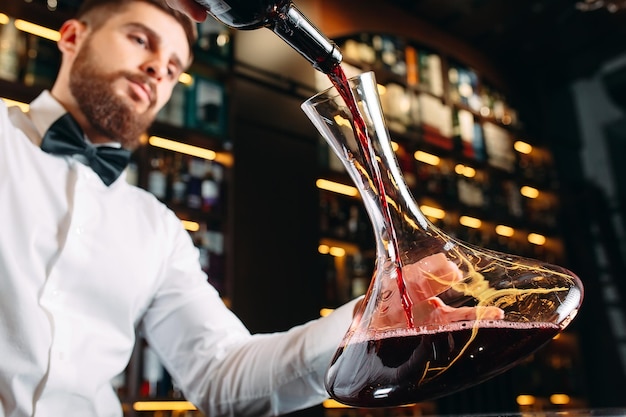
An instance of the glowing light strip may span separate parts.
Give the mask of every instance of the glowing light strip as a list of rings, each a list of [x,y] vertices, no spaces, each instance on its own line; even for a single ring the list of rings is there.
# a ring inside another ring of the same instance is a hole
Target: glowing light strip
[[[525,142],[521,141],[516,141],[514,144],[514,148],[517,152],[525,154],[528,154],[532,152],[533,147],[529,144]]]
[[[476,228],[480,228],[482,223],[479,219],[468,216],[461,216],[459,219],[459,223],[467,227]]]
[[[192,411],[197,409],[193,404],[188,401],[138,401],[133,404],[133,409],[136,411],[173,411],[177,410],[186,411]]]
[[[444,210],[426,205],[421,205],[420,209],[424,215],[435,218],[440,219],[444,219],[445,215],[446,214]]]
[[[328,409],[341,408],[353,408],[353,407],[341,403],[333,399],[328,399],[324,401],[323,401],[322,405],[323,407]],[[417,404],[408,404],[406,405],[402,405],[398,407],[405,408],[410,408],[415,406]]]
[[[8,107],[15,106],[19,107],[23,112],[27,112],[29,109],[29,104],[21,102],[6,98],[2,98],[2,99],[6,104]]]
[[[60,40],[60,34],[58,31],[26,21],[20,19],[16,19],[14,24],[17,29],[37,36],[48,39],[52,41],[56,41]]]
[[[10,20],[8,16],[6,14],[2,13],[0,13],[0,24],[8,24]]]
[[[316,181],[316,185],[318,188],[333,192],[355,197],[358,195],[358,191],[356,187],[355,187],[340,183],[324,179],[319,179]]]
[[[539,195],[539,191],[535,188],[528,186],[525,186],[521,187],[520,192],[523,196],[533,199],[538,197]]]
[[[335,257],[341,257],[345,256],[346,252],[347,251],[343,248],[335,246],[331,246],[324,244],[322,244],[318,246],[318,252],[322,254],[328,254]]]
[[[570,402],[570,397],[566,394],[552,394],[550,397],[550,402],[553,404],[558,405],[562,405],[569,404]]]
[[[199,223],[193,221],[181,220],[182,223],[184,228],[189,231],[193,232],[198,231],[200,227]]]
[[[532,395],[525,394],[521,394],[517,396],[516,401],[518,405],[523,406],[532,405],[534,404],[536,400],[534,396]]]
[[[536,245],[544,245],[546,241],[546,239],[543,235],[535,233],[530,233],[527,238],[528,241]]]
[[[510,237],[514,235],[514,229],[508,226],[502,225],[497,225],[495,228],[495,232],[499,235],[507,237]]]
[[[440,159],[438,156],[421,151],[417,150],[414,154],[414,158],[419,161],[422,162],[432,165],[436,166],[440,163]]]
[[[472,167],[461,164],[457,164],[455,167],[455,172],[460,175],[470,178],[474,177],[476,174],[476,170]]]
[[[163,138],[155,136],[151,136],[148,141],[150,145],[173,151],[190,155],[209,160],[215,160],[217,156],[216,152],[211,150]]]
[[[190,74],[186,73],[182,73],[179,77],[178,81],[183,84],[188,85],[194,84],[193,83],[193,78]]]
[[[338,408],[352,408],[349,406],[341,403],[335,400],[331,399],[326,399],[328,400],[323,401],[322,406],[325,408],[331,409]]]

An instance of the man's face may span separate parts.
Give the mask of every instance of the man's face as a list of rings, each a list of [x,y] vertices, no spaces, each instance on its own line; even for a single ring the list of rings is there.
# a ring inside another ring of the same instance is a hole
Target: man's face
[[[185,32],[178,22],[172,17],[153,6],[142,2],[137,2],[105,21],[101,27],[90,31],[81,44],[73,63],[70,78],[70,90],[87,119],[98,132],[122,144],[125,148],[134,149],[138,144],[139,137],[152,123],[157,113],[170,97],[172,90],[190,58],[190,53]]]

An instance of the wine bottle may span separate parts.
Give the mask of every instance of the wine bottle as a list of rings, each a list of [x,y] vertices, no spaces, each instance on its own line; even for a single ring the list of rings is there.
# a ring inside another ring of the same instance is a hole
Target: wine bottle
[[[290,0],[195,0],[200,4],[214,17],[221,22],[235,29],[250,30],[265,27],[270,29],[311,63],[318,70],[327,74],[341,62],[342,56],[336,45],[325,37],[295,6]]]

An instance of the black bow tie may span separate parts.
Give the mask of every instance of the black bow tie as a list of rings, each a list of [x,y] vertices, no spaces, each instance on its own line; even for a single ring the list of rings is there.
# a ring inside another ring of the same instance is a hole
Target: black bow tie
[[[88,165],[96,172],[104,183],[108,186],[116,180],[127,165],[130,159],[131,152],[122,148],[118,148],[106,146],[96,147],[85,141],[82,130],[78,124],[68,112],[52,124],[44,136],[41,145],[41,149],[48,153],[62,155],[74,155],[78,154],[85,157]]]

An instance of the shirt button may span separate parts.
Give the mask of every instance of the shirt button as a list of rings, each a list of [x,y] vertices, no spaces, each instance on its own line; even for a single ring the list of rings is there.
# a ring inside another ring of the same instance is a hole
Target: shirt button
[[[82,234],[84,230],[83,226],[77,226],[75,230],[76,232],[76,234],[80,235]]]

